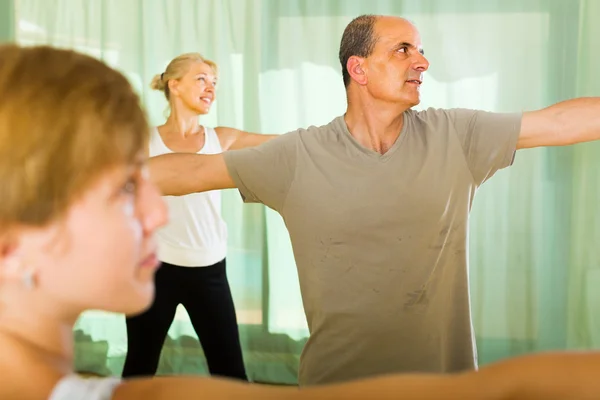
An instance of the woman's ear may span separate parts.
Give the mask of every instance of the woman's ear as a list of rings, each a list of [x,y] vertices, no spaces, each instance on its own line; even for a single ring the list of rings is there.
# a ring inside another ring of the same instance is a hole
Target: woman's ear
[[[169,89],[169,93],[179,95],[178,88],[178,81],[174,79],[169,79],[167,83]]]
[[[23,244],[21,238],[16,232],[5,234],[0,234],[0,284],[6,282],[16,282],[28,289],[35,288],[37,281],[37,274],[34,268],[29,268],[24,258],[24,253],[22,250]]]
[[[19,249],[18,236],[13,232],[0,233],[0,279],[7,279],[14,278],[23,274],[21,258],[19,254]]]

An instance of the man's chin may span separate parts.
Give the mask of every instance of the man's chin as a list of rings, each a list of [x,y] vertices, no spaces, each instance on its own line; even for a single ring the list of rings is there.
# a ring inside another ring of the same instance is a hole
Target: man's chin
[[[413,107],[419,105],[421,101],[420,96],[419,94],[418,96],[411,98],[410,101],[411,107]]]
[[[419,105],[421,101],[420,102],[420,98],[416,98],[418,99],[411,99],[403,102],[405,105],[407,110],[408,109],[409,109]]]

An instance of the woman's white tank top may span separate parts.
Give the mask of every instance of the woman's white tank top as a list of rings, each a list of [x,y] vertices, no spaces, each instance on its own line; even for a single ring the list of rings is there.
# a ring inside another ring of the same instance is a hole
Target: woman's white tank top
[[[169,212],[169,223],[157,231],[158,247],[158,257],[161,261],[180,266],[191,267],[210,266],[224,259],[227,251],[227,227],[221,216],[221,194],[219,190],[200,193],[196,193],[183,196],[164,196]],[[216,131],[212,128],[205,127],[205,144],[198,154],[217,154],[223,152]],[[149,148],[149,153],[151,157],[173,152],[164,143],[156,127],[151,133]],[[190,175],[197,172],[189,171]]]
[[[83,378],[74,374],[65,377],[57,384],[50,396],[48,400],[111,400],[116,388],[122,381],[117,378]]]

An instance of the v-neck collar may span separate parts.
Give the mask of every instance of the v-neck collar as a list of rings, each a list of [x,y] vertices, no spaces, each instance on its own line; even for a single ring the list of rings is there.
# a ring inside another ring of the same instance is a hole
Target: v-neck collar
[[[403,124],[399,136],[394,143],[386,153],[382,154],[372,149],[366,147],[359,143],[354,136],[350,133],[344,118],[344,115],[337,117],[335,123],[342,133],[341,136],[351,143],[355,148],[368,157],[376,159],[381,161],[385,161],[391,157],[401,146],[406,137],[408,121],[408,113],[404,111],[403,120]]]

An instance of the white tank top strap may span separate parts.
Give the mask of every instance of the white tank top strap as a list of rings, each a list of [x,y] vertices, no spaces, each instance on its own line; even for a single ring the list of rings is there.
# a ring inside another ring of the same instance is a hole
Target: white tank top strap
[[[222,148],[217,134],[215,128],[204,126],[205,136],[205,143],[198,153],[199,154],[218,154],[222,152]],[[149,147],[149,153],[151,157],[172,152],[166,145],[162,139],[158,130],[157,127],[153,127],[150,132]]]
[[[169,148],[165,145],[158,131],[157,127],[153,127],[150,132],[149,145],[149,153],[150,157],[159,155],[169,153],[171,152]]]
[[[86,378],[73,374],[61,379],[54,389],[48,400],[112,400],[115,389],[122,381],[118,378]]]
[[[215,129],[211,127],[204,127],[205,131],[205,143],[203,147],[199,153],[202,154],[218,154],[222,152],[222,148],[217,134]]]

